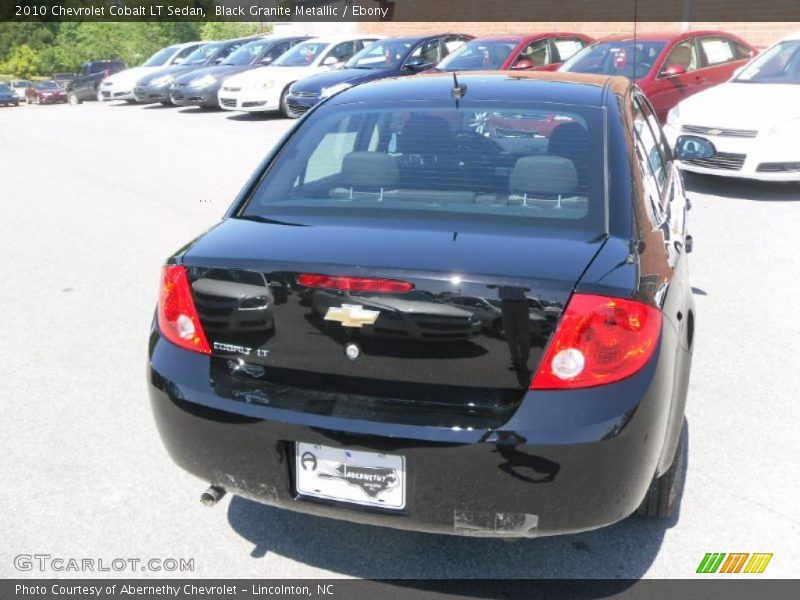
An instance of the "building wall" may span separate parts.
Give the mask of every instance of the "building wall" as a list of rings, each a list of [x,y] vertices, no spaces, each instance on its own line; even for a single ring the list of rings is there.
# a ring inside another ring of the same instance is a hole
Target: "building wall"
[[[615,33],[633,32],[633,25],[632,21],[610,22],[413,22],[391,21],[387,22],[363,21],[356,24],[357,31],[367,33],[374,33],[388,36],[406,34],[425,34],[446,31],[469,33],[478,36],[501,34],[547,31],[572,31],[584,33],[597,38]],[[675,31],[710,29],[729,31],[739,36],[758,47],[765,47],[791,32],[800,31],[800,23],[795,22],[638,22],[636,28],[636,32]]]

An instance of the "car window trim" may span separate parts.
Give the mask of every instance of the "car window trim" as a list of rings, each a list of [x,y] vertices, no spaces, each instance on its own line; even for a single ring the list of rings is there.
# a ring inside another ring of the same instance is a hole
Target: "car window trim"
[[[664,174],[664,183],[660,184],[649,153],[645,155],[651,170],[650,174],[654,179],[660,195],[659,202],[661,210],[664,211],[672,196],[670,192],[674,182],[672,177],[673,165],[673,158],[665,137],[659,125],[659,135],[654,132],[647,114],[647,110],[649,110],[653,119],[658,122],[655,111],[646,96],[638,89],[634,96],[634,101],[639,104],[639,109],[643,114],[645,123],[653,138],[656,143],[656,149],[661,157]],[[633,129],[637,139],[641,140],[640,135]],[[665,149],[666,153],[661,150]]]

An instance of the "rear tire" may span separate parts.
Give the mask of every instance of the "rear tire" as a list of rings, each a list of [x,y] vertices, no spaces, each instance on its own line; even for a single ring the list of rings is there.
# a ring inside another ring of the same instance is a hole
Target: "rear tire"
[[[73,91],[68,94],[68,103],[71,105],[78,105],[82,103],[82,100],[79,99],[77,95],[74,91]]]
[[[687,428],[684,420],[672,465],[662,476],[654,479],[642,503],[637,511],[638,515],[650,518],[666,519],[671,517],[677,512],[683,492],[685,481],[685,470],[688,442]]]

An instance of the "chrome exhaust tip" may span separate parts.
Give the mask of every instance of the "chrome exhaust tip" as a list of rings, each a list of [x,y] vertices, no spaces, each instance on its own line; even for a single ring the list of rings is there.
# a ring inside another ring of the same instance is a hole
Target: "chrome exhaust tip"
[[[222,487],[211,485],[201,494],[201,503],[206,506],[211,507],[217,504],[226,494],[226,490]]]

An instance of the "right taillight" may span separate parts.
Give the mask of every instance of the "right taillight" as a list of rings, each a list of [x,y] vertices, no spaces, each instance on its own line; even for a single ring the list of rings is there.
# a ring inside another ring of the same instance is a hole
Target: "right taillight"
[[[530,389],[569,389],[589,387],[615,382],[632,375],[644,366],[656,347],[660,336],[662,320],[661,312],[657,308],[632,300],[576,293],[571,298],[536,373],[531,382]]]
[[[202,327],[192,296],[191,289],[186,270],[183,266],[175,265],[165,265],[162,271],[162,278],[157,311],[159,328],[161,332],[168,340],[182,348],[201,353],[210,354],[210,348]]]

